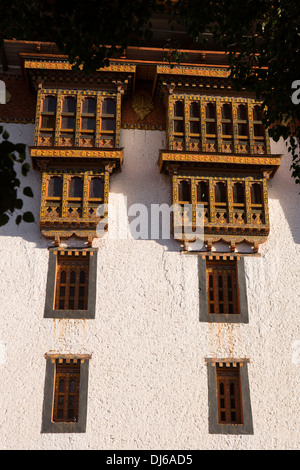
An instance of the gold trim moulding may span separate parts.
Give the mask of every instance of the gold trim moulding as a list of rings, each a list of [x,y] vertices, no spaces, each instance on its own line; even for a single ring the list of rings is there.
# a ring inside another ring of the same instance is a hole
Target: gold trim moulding
[[[178,152],[171,151],[160,151],[160,154],[158,162],[160,171],[166,171],[166,166],[172,164],[178,165],[183,164],[202,164],[200,165],[209,164],[220,165],[229,164],[249,167],[250,166],[256,166],[265,167],[269,170],[272,170],[271,174],[273,177],[280,164],[282,155],[276,154],[269,154],[265,156],[260,154],[256,155],[227,154],[209,153]]]
[[[65,148],[54,148],[38,147],[29,147],[31,158],[34,166],[39,166],[48,161],[51,160],[51,162],[69,160],[78,161],[81,163],[88,161],[99,162],[116,163],[118,168],[121,169],[123,160],[124,149],[95,149]]]
[[[74,66],[65,60],[63,61],[39,60],[25,60],[24,65],[24,69],[35,69],[42,70],[40,69],[57,70],[72,70]],[[98,69],[97,71],[114,72],[135,72],[136,66],[132,64],[121,64],[113,63],[108,66],[103,68]]]

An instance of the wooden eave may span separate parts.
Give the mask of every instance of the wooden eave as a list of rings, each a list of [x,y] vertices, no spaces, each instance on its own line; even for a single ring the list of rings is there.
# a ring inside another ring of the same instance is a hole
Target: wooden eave
[[[57,165],[65,167],[69,164],[76,165],[83,167],[91,167],[100,166],[105,167],[110,171],[121,171],[122,168],[124,149],[84,148],[72,147],[43,147],[31,146],[29,149],[33,167],[41,170],[48,167],[50,165]]]
[[[161,173],[169,174],[173,171],[177,171],[179,172],[183,169],[188,171],[197,170],[195,171],[212,169],[217,170],[241,170],[266,172],[269,177],[273,177],[280,165],[282,155],[276,154],[269,154],[265,155],[259,154],[255,155],[245,154],[205,153],[184,152],[180,151],[161,150],[160,153],[158,162],[159,168]]]

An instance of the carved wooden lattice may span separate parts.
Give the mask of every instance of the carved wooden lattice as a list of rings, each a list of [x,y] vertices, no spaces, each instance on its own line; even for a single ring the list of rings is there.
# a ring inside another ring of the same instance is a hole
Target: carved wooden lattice
[[[54,391],[53,414],[53,422],[77,422],[78,418],[79,404],[80,369],[80,363],[74,363],[72,362],[68,363],[64,360],[62,363],[56,362]]]
[[[239,314],[238,283],[236,261],[208,261],[206,270],[207,276],[207,287],[208,309],[209,313],[214,314]]]
[[[219,424],[243,424],[242,409],[242,402],[240,380],[240,372],[239,367],[226,367],[216,367],[217,381],[218,412],[218,420]]]
[[[58,255],[57,262],[56,281],[55,304],[54,308],[57,310],[87,310],[88,296],[89,263],[89,257],[67,256],[62,256]]]

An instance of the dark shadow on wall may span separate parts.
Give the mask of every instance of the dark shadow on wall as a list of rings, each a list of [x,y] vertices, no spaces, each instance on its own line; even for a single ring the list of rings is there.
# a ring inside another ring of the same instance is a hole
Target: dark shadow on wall
[[[122,172],[111,176],[110,193],[118,194],[122,195],[123,200],[126,204],[126,209],[122,208],[124,217],[124,209],[126,211],[128,238],[137,242],[145,241],[154,242],[164,246],[167,251],[180,252],[182,248],[180,243],[174,240],[171,219],[170,208],[172,204],[171,199],[172,190],[171,185],[171,178],[161,174],[157,163],[159,154],[159,147],[153,147],[153,152],[146,150],[143,146],[143,131],[139,130],[134,140],[135,148],[129,146],[124,148],[125,154]],[[145,135],[145,146],[150,144]],[[148,131],[151,137],[153,131]],[[162,148],[163,142],[160,147]]]
[[[300,244],[300,185],[295,183],[295,180],[292,176],[291,170],[290,168],[292,159],[290,154],[287,152],[287,148],[284,142],[280,141],[276,146],[276,153],[281,152],[282,156],[280,166],[275,175],[268,183],[268,188],[269,201],[273,199],[278,200],[282,208],[283,213],[290,228],[293,239],[296,244]],[[278,152],[279,146],[280,144],[280,149]],[[272,224],[270,229],[272,230]]]

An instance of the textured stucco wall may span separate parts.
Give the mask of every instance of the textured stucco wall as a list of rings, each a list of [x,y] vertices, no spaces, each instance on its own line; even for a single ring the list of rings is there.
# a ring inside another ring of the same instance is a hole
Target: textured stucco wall
[[[26,200],[26,206],[34,211],[37,223],[16,226],[13,221],[1,229],[0,338],[0,449],[299,449],[299,374],[300,370],[299,291],[300,268],[299,191],[289,174],[290,158],[285,156],[275,178],[269,182],[269,196],[271,232],[267,242],[260,247],[261,258],[246,258],[246,270],[249,306],[249,324],[215,324],[199,323],[197,256],[180,254],[180,246],[172,240],[134,240],[128,226],[126,207],[136,203],[153,204],[171,203],[170,179],[159,173],[157,162],[159,149],[165,146],[165,134],[158,131],[122,130],[121,143],[125,150],[124,171],[111,177],[110,199],[118,217],[118,223],[111,222],[109,231],[104,238],[95,240],[93,246],[98,247],[97,316],[92,320],[63,320],[43,318],[47,271],[49,242],[40,235],[39,218],[40,174],[32,169],[24,184],[33,186],[35,200]],[[82,354],[90,354],[87,429],[85,434],[41,434],[41,424],[46,361],[43,354],[52,352]],[[207,367],[204,360],[209,357],[238,357],[251,359],[248,367],[254,434],[245,436],[215,435],[208,434],[208,410]],[[33,125],[7,125],[11,138],[31,144],[33,137]],[[273,153],[285,152],[285,145],[272,145]]]

